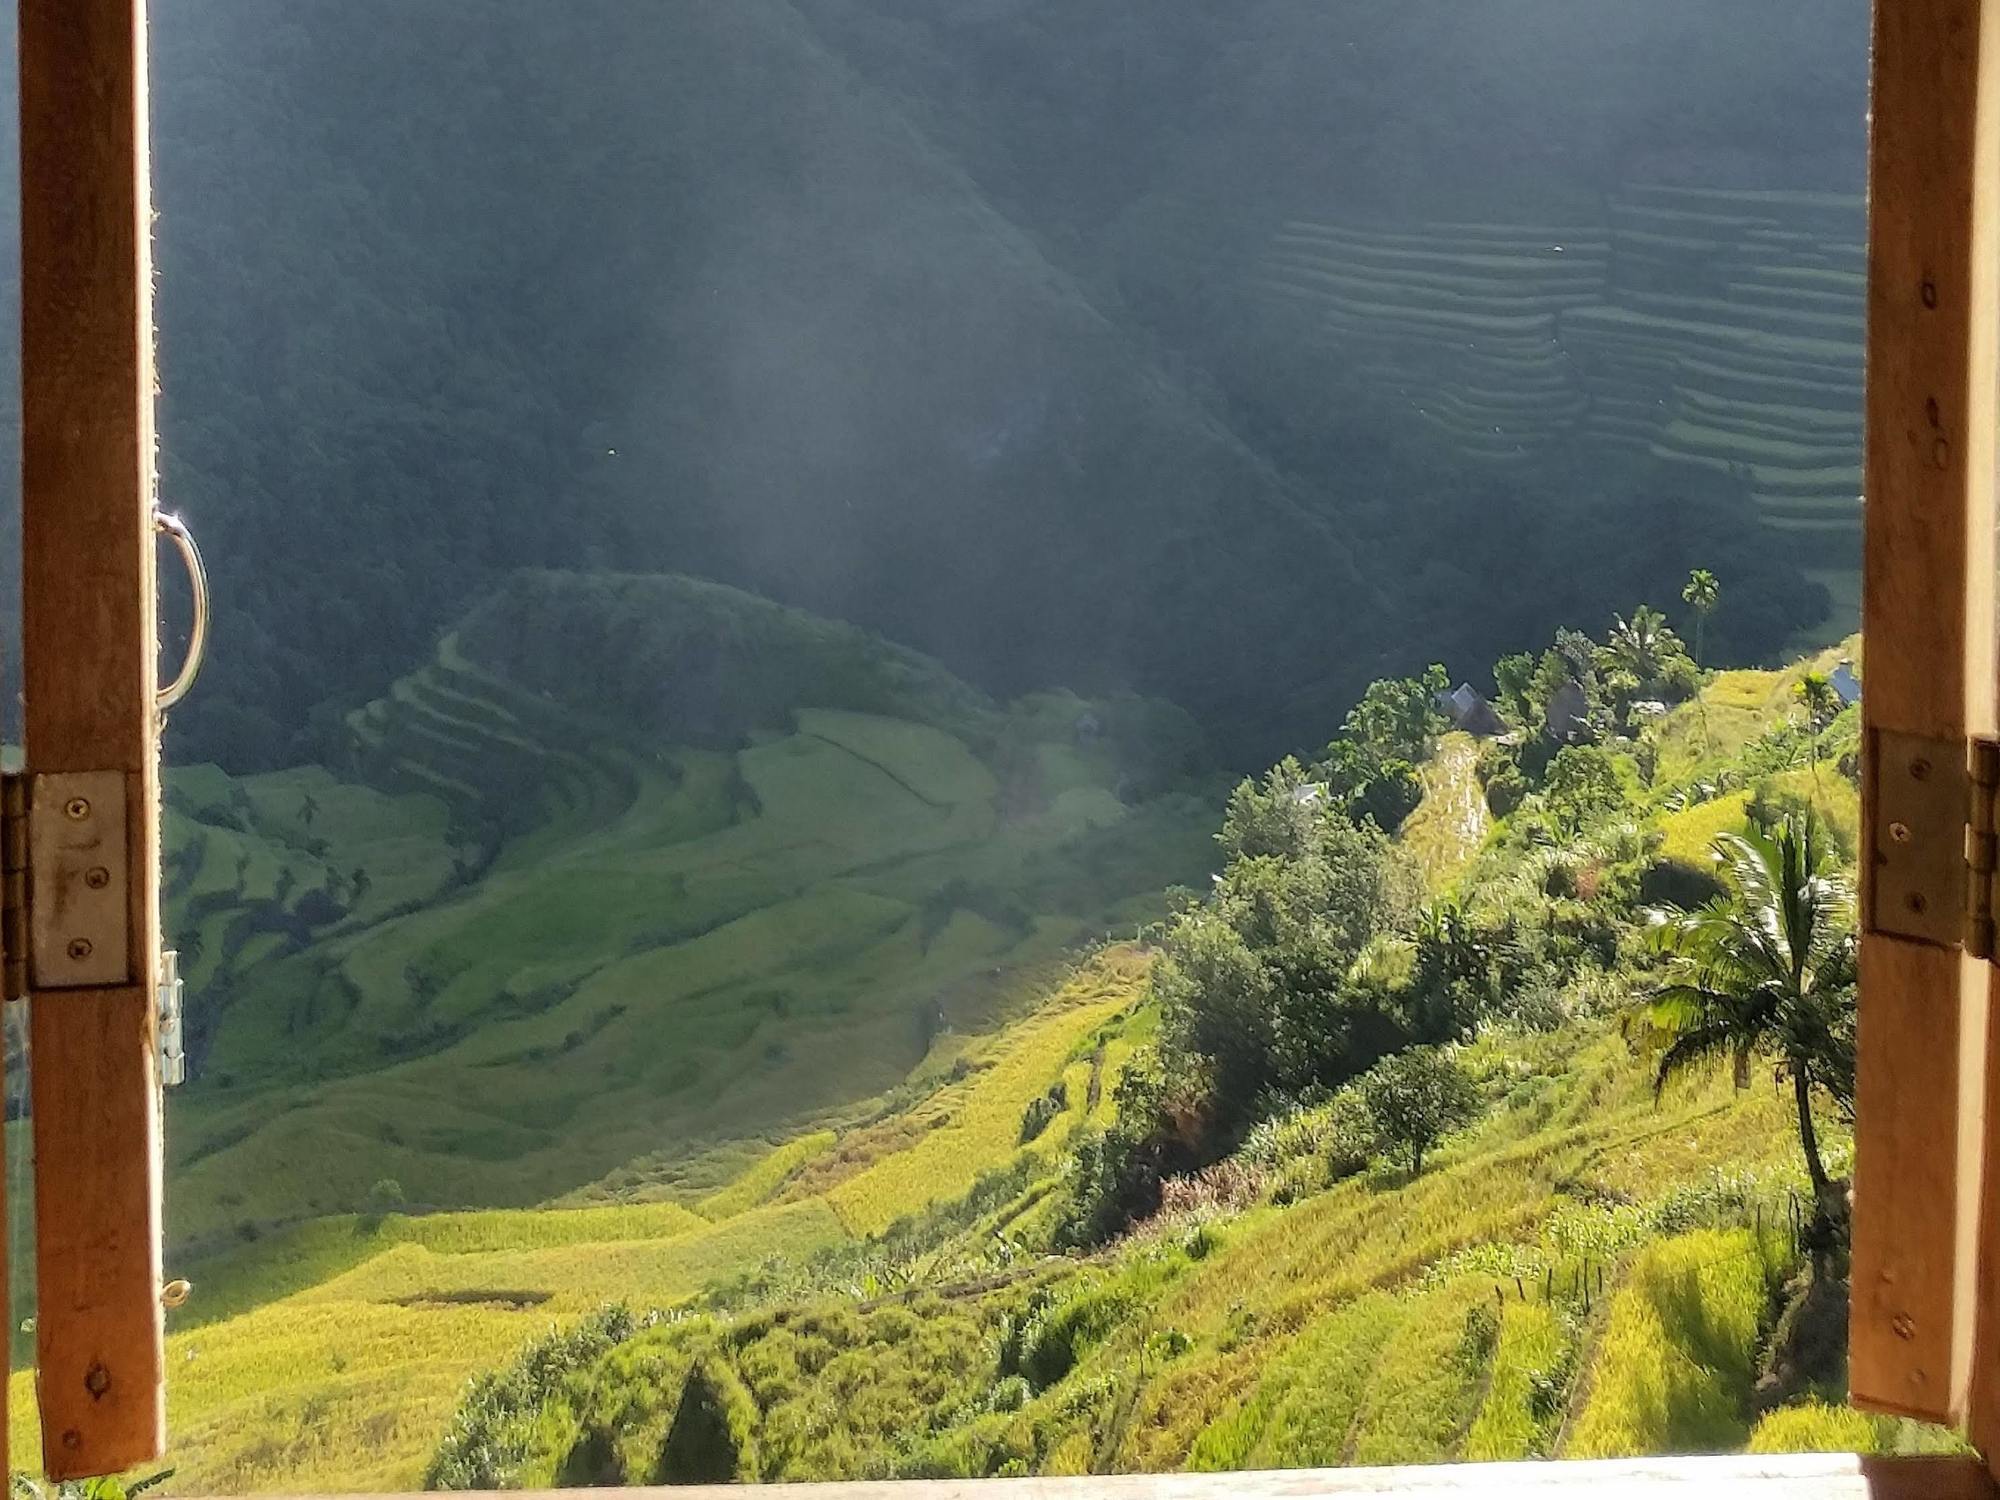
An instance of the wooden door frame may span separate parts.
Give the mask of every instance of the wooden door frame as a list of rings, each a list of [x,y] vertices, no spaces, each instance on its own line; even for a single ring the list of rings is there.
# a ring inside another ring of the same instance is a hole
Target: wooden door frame
[[[31,1002],[40,1301],[37,1332],[45,1465],[54,1478],[114,1472],[159,1456],[164,1446],[159,1094],[156,1046],[158,792],[153,549],[153,382],[144,0],[20,0],[22,240],[24,681],[28,775],[114,770],[126,784],[130,964],[122,981],[92,988],[35,988]],[[1876,0],[1871,206],[1864,622],[1870,625],[1864,717],[1872,766],[1884,734],[1918,734],[1953,743],[1997,727],[1993,597],[1995,346],[2000,341],[1998,0]],[[1999,1047],[1988,1023],[1990,973],[1953,947],[1865,933],[1852,1344],[1855,1398],[1875,1408],[1969,1423],[1987,1451],[2000,1454],[2000,1169]],[[1873,896],[1877,775],[1865,790],[1863,882]]]
[[[124,787],[124,866],[105,873],[128,890],[124,974],[85,988],[34,975],[29,996],[36,1198],[38,1386],[45,1472],[55,1478],[117,1473],[164,1451],[164,1337],[161,1292],[161,1118],[156,1029],[158,962],[158,752],[155,684],[153,339],[146,85],[146,0],[19,0],[22,270],[22,545],[24,746],[31,821],[44,816],[37,789],[51,773],[105,772]],[[54,921],[58,893],[32,888],[30,902]]]

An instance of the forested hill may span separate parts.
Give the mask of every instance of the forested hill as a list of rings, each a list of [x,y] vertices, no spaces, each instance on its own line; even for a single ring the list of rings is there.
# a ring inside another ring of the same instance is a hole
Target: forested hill
[[[212,676],[176,723],[176,756],[247,768],[329,756],[344,714],[381,691],[502,570],[520,565],[667,569],[720,579],[908,642],[989,691],[1138,689],[1187,706],[1247,765],[1295,742],[1381,672],[1543,637],[1558,619],[1595,617],[1722,555],[1740,560],[1713,637],[1736,657],[1766,656],[1824,605],[1752,514],[1742,467],[1558,447],[1527,465],[1469,466],[1398,415],[1424,399],[1352,368],[1344,347],[1302,349],[1296,320],[1257,311],[1251,253],[1288,216],[1557,222],[1594,213],[1626,181],[1851,192],[1861,149],[1866,20],[1861,0],[1783,0],[1746,22],[1730,6],[1492,0],[1398,4],[840,0],[155,0],[153,40],[165,495],[193,519],[215,564],[219,612]]]

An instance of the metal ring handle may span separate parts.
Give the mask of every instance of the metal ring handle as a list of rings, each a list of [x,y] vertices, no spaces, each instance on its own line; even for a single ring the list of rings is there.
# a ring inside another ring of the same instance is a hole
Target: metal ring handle
[[[209,620],[209,596],[208,579],[201,555],[190,531],[178,515],[156,510],[154,517],[154,531],[171,539],[181,556],[190,581],[192,597],[192,620],[186,656],[176,677],[156,692],[156,711],[163,715],[185,697],[201,669],[206,650]]]

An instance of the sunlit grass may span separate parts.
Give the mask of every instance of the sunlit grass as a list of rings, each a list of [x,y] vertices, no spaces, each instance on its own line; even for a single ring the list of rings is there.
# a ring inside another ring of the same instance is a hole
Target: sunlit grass
[[[1491,820],[1475,770],[1480,743],[1469,734],[1455,732],[1441,737],[1436,752],[1420,769],[1424,798],[1398,830],[1398,842],[1415,857],[1431,890],[1445,890],[1467,866],[1487,835]]]
[[[1747,1399],[1762,1322],[1769,1304],[1775,1249],[1751,1231],[1696,1231],[1641,1251],[1615,1298],[1601,1342],[1594,1353],[1587,1401],[1566,1446],[1566,1456],[1599,1457],[1654,1453],[1730,1451],[1741,1447],[1751,1431]]]
[[[1507,1296],[1505,1286],[1496,1304],[1501,1322],[1486,1395],[1466,1439],[1463,1455],[1468,1460],[1493,1461],[1546,1457],[1561,1411],[1574,1352],[1572,1335],[1561,1309],[1546,1302]]]
[[[751,1168],[722,1189],[700,1200],[696,1207],[700,1214],[711,1220],[721,1220],[757,1207],[771,1198],[800,1167],[833,1146],[838,1138],[834,1131],[816,1131],[799,1136],[772,1149]]]
[[[880,1231],[904,1215],[961,1195],[984,1169],[1009,1158],[1017,1148],[1046,1153],[1064,1138],[1066,1121],[1080,1117],[1087,1101],[1071,1088],[1064,1115],[1021,1148],[1022,1115],[1031,1101],[1065,1076],[1067,1063],[1081,1042],[1105,1022],[1135,1005],[1143,993],[1146,959],[1132,950],[1113,951],[1100,957],[1063,987],[1036,1016],[1013,1027],[979,1059],[965,1059],[977,1067],[964,1082],[943,1090],[921,1113],[917,1140],[832,1187],[827,1198],[853,1232],[863,1235]]]

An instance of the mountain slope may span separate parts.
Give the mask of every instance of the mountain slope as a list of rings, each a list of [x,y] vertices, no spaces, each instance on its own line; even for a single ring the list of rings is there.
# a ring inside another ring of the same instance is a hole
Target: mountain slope
[[[1022,1002],[942,1033],[898,1083],[875,1098],[712,1146],[676,1138],[539,1208],[427,1214],[377,1192],[367,1211],[280,1225],[244,1220],[230,1236],[174,1245],[168,1265],[198,1288],[170,1322],[176,1489],[410,1488],[426,1470],[442,1484],[633,1482],[691,1477],[675,1417],[690,1402],[733,1401],[730,1471],[743,1477],[945,1475],[1483,1458],[1739,1445],[1754,1438],[1751,1381],[1770,1346],[1774,1289],[1798,1264],[1790,1228],[1801,1175],[1788,1093],[1702,1073],[1656,1097],[1650,1064],[1621,1034],[1610,974],[1563,993],[1531,996],[1462,1053],[1481,1099],[1478,1118],[1432,1153],[1420,1177],[1385,1161],[1342,1179],[1317,1105],[1274,1118],[1217,1169],[1177,1182],[1157,1220],[1089,1254],[1048,1255],[1049,1234],[1076,1177],[1073,1156],[1116,1121],[1126,1066],[1157,1029],[1148,950],[1116,945],[1039,982],[1021,974]],[[1847,826],[1854,790],[1835,770],[1786,769],[1804,748],[1790,714],[1802,662],[1782,673],[1727,672],[1660,726],[1656,784],[1640,803],[1648,859],[1679,860],[1678,823],[1694,814],[1741,821],[1746,773],[1764,796],[1810,796]],[[849,647],[844,681],[925,678],[922,659],[710,587],[655,579],[610,581],[608,599],[648,598],[673,639],[692,621],[747,617]],[[826,708],[797,715],[889,762],[887,744],[935,743],[923,718],[1013,722],[941,679],[897,720]],[[1424,780],[1452,837],[1422,834],[1443,885],[1464,859],[1465,744],[1449,739]],[[258,777],[237,798],[209,772],[205,818],[230,808],[271,844],[299,807],[296,789]],[[1771,1441],[1935,1442],[1806,1407],[1775,1417]],[[598,581],[532,577],[493,616],[548,620],[554,598],[579,611]],[[1535,890],[1568,867],[1488,843],[1474,872]],[[538,837],[557,868],[622,825],[614,818],[566,845],[542,825],[503,839],[489,882]],[[213,1122],[212,1080],[175,1099],[170,1140]],[[325,1092],[301,1150],[339,1185]],[[900,774],[937,803],[952,784],[940,753]],[[1034,758],[1049,775],[1095,749],[1028,735]],[[472,699],[466,660],[445,655],[432,667],[460,697]],[[492,1087],[532,1101],[535,1079],[509,1070]],[[315,776],[315,797],[387,797]],[[1822,1122],[1837,1171],[1847,1147],[1840,1125]],[[811,1402],[830,1380],[847,1394],[836,1409]],[[177,1171],[212,1208],[215,1180]],[[561,701],[514,689],[513,710]]]
[[[502,573],[519,566],[665,568],[712,577],[885,632],[1001,697],[1046,684],[1143,690],[1183,704],[1244,764],[1272,756],[1414,653],[1519,638],[1647,596],[1727,550],[1746,570],[1713,625],[1745,658],[1770,651],[1819,606],[1727,475],[1557,460],[1512,477],[1449,461],[1407,412],[1429,394],[1382,381],[1294,313],[1256,308],[1250,273],[1284,220],[1416,215],[1502,213],[1463,199],[1469,178],[1503,192],[1508,222],[1561,222],[1629,179],[1821,185],[1840,119],[1860,120],[1852,0],[1793,0],[1738,47],[1717,5],[1692,15],[1621,3],[1579,33],[1522,0],[1337,10],[1270,0],[1238,14],[1177,0],[1136,25],[1129,7],[665,0],[306,0],[273,19],[256,0],[161,0],[155,23],[164,491],[207,541],[217,579],[217,653],[206,691],[174,719],[178,753],[244,770],[315,758],[343,715],[385,686]],[[1659,38],[1683,59],[1711,50],[1698,145],[1659,111],[1688,90],[1645,51]],[[1484,50],[1506,58],[1479,91],[1460,88]],[[1548,150],[1493,163],[1514,130]]]
[[[212,769],[174,775],[169,925],[189,936],[196,1080],[176,1098],[169,1134],[175,1233],[183,1239],[366,1205],[383,1179],[422,1206],[526,1204],[574,1190],[631,1161],[672,1177],[712,1150],[837,1118],[900,1082],[957,1032],[983,1030],[1012,1011],[1069,948],[1155,911],[1163,887],[1202,879],[1210,858],[1207,801],[1191,792],[1200,736],[1164,704],[1041,694],[1002,708],[913,652],[732,590],[681,578],[525,575],[471,613],[429,664],[352,719],[353,777],[307,769],[233,781]]]

